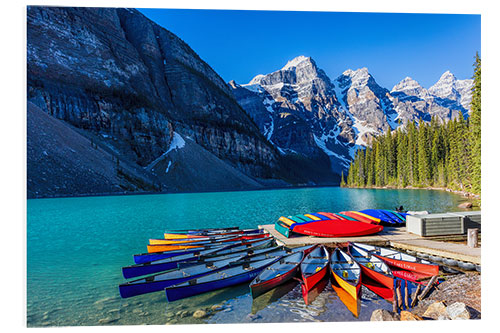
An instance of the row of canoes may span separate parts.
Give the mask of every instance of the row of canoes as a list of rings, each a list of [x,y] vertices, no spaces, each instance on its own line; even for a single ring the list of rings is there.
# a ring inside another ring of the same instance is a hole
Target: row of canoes
[[[405,224],[407,213],[403,213],[389,210],[375,209],[367,209],[359,211],[346,211],[335,213],[322,212],[303,214],[292,216],[281,216],[275,223],[275,229],[286,237],[290,237],[294,234],[299,234],[320,237],[344,237],[363,236],[377,233],[383,230],[383,226],[400,226]]]
[[[124,298],[147,293],[164,290],[168,302],[243,283],[249,283],[251,294],[255,297],[294,278],[300,280],[304,299],[311,290],[331,272],[333,282],[356,300],[360,297],[360,287],[364,278],[375,281],[385,288],[392,289],[396,277],[420,283],[422,279],[438,274],[439,266],[425,260],[394,250],[357,243],[349,243],[346,251],[336,247],[331,254],[325,246],[307,246],[291,249],[274,245],[274,240],[265,233],[255,230],[240,230],[238,240],[228,240],[224,234],[233,231],[183,232],[184,238],[169,237],[183,243],[212,240],[219,238],[216,242],[206,243],[202,247],[180,249],[175,247],[171,251],[151,252],[135,256],[136,264],[131,266],[123,267],[123,275],[127,278],[137,277],[119,286],[120,295]],[[246,239],[240,235],[253,236],[265,236]],[[156,259],[151,255],[168,256]],[[175,242],[167,245],[179,244]]]

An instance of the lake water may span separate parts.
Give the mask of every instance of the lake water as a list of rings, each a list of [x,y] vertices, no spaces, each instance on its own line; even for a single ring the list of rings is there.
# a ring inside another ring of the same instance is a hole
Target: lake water
[[[379,308],[392,309],[392,305],[364,288],[359,317],[354,317],[344,305],[328,283],[311,304],[305,305],[298,284],[290,283],[253,301],[247,285],[224,289],[168,304],[163,291],[122,300],[119,295],[118,285],[124,281],[120,267],[133,264],[133,254],[146,252],[148,238],[162,238],[164,229],[177,229],[232,226],[254,229],[257,225],[274,223],[281,215],[290,215],[321,211],[333,212],[371,208],[393,209],[400,205],[409,210],[426,210],[432,212],[456,211],[463,198],[443,191],[348,189],[335,187],[231,192],[92,197],[27,200],[27,323],[29,327],[48,326],[115,325],[185,323],[220,323],[369,320],[372,310]],[[201,319],[193,318],[192,313],[201,308],[209,314]]]

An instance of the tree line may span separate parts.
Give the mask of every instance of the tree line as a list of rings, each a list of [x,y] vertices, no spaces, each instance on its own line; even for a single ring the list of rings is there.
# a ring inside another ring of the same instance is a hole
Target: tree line
[[[440,187],[466,191],[477,194],[481,193],[481,60],[476,53],[474,65],[474,82],[472,96],[470,117],[466,120],[461,112],[458,117],[441,124],[435,116],[429,122],[419,121],[418,123],[410,122],[394,131],[388,130],[383,134],[374,138],[370,146],[362,149],[358,149],[353,160],[350,164],[346,180],[342,172],[341,181],[341,186],[358,187],[375,187],[388,186],[402,188],[409,186],[416,187]]]

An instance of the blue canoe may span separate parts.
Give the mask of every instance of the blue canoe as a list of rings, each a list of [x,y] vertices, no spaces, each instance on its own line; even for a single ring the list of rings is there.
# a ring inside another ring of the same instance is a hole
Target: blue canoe
[[[228,259],[194,265],[189,267],[171,270],[166,272],[148,276],[147,277],[131,281],[119,285],[119,291],[122,298],[126,298],[134,296],[162,290],[169,286],[184,282],[193,278],[200,277],[220,270],[228,267],[231,262],[236,261],[244,257],[240,255]]]
[[[367,209],[363,210],[360,210],[359,212],[372,216],[381,220],[380,224],[386,226],[394,226],[398,225],[402,222],[401,221],[393,215],[388,213],[383,210],[377,209]]]
[[[146,275],[164,271],[177,268],[178,262],[191,261],[195,261],[202,257],[215,253],[220,249],[219,248],[212,249],[188,253],[154,261],[122,267],[122,272],[123,276],[127,279],[137,277],[142,275]]]
[[[184,282],[174,285],[165,288],[166,297],[168,302],[170,302],[200,294],[252,281],[262,270],[280,259],[280,257],[276,257],[254,262],[244,262],[234,265],[230,263],[230,267],[198,278],[194,278]]]
[[[138,254],[134,255],[134,262],[137,264],[142,264],[158,260],[186,254],[199,252],[205,250],[217,248],[222,249],[222,248],[227,249],[236,246],[244,244],[249,245],[262,241],[271,240],[273,237],[267,237],[251,240],[242,240],[220,243],[216,243],[208,245],[201,246],[196,248],[188,249],[182,249],[170,251],[162,252],[146,253]]]
[[[160,272],[177,268],[179,263],[199,260],[201,258],[212,256],[221,256],[246,251],[255,250],[267,247],[272,244],[272,239],[263,239],[265,240],[249,243],[251,244],[243,244],[240,242],[226,246],[213,248],[192,253],[188,253],[154,261],[123,267],[122,270],[123,276],[127,279]]]

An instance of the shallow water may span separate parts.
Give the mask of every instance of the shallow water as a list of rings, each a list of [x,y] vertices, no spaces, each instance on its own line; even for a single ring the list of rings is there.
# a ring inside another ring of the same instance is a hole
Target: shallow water
[[[190,323],[220,323],[369,320],[372,310],[379,308],[391,309],[391,304],[365,289],[359,318],[354,317],[341,302],[329,283],[310,305],[305,305],[299,286],[290,286],[262,295],[253,302],[247,285],[224,289],[168,304],[163,291],[121,300],[117,286],[123,281],[120,268],[133,263],[132,254],[145,252],[148,238],[162,238],[164,229],[176,229],[231,226],[253,228],[260,224],[271,224],[282,215],[292,215],[306,212],[356,210],[371,208],[391,209],[401,205],[410,210],[426,210],[430,212],[457,211],[456,207],[462,199],[456,195],[441,191],[347,189],[334,187],[255,191],[95,197],[27,200],[27,323],[29,327],[50,326]],[[208,313],[204,318],[196,319],[191,315],[200,308]]]

